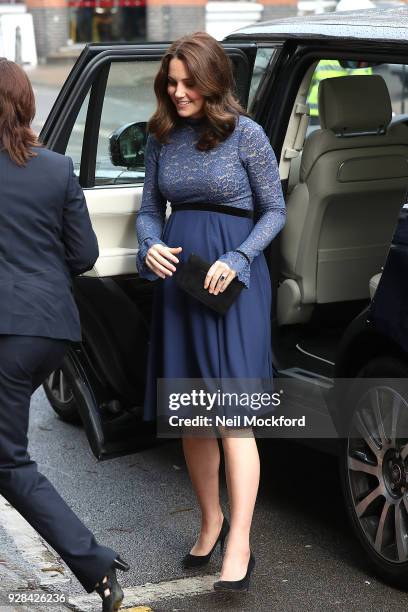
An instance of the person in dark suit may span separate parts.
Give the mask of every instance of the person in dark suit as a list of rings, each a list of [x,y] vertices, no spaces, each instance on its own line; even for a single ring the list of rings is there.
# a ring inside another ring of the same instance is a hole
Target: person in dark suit
[[[33,392],[51,372],[60,366],[70,342],[81,340],[79,316],[72,292],[72,277],[91,269],[98,256],[98,244],[91,223],[82,190],[74,173],[72,159],[42,148],[30,126],[35,114],[34,96],[28,77],[18,65],[0,57],[0,412],[0,493],[56,551],[76,576],[87,592],[95,590],[102,596],[103,612],[117,611],[123,598],[123,592],[116,578],[116,569],[128,570],[129,566],[111,549],[98,544],[94,536],[77,517],[38,468],[27,452],[27,439],[30,399]]]

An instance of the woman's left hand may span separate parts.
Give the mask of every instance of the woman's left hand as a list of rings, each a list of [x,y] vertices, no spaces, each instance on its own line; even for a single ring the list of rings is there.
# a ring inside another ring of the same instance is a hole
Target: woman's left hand
[[[217,260],[209,269],[204,282],[204,288],[209,290],[209,293],[216,295],[219,293],[224,291],[235,277],[236,276],[236,272],[223,262]]]

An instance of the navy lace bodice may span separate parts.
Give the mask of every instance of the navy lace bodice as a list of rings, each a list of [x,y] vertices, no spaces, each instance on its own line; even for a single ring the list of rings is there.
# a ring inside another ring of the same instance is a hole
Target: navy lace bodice
[[[185,118],[181,127],[172,131],[169,144],[160,145],[153,135],[149,135],[145,155],[146,172],[141,207],[137,215],[136,228],[139,247],[137,266],[140,276],[153,280],[159,278],[143,263],[147,252],[153,244],[160,243],[165,220],[167,200],[177,204],[203,202],[254,210],[256,221],[252,230],[244,242],[235,247],[247,255],[248,259],[233,250],[222,255],[219,260],[224,261],[237,272],[237,276],[248,288],[250,279],[250,262],[265,249],[284,226],[286,212],[276,158],[263,128],[250,118],[240,114],[235,130],[228,138],[209,151],[199,151],[196,147],[201,120]]]

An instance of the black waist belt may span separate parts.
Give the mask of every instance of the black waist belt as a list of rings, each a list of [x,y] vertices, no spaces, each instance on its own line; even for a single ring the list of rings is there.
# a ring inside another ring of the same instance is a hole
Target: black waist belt
[[[243,217],[249,218],[253,218],[253,211],[231,206],[215,204],[207,203],[197,203],[175,204],[171,203],[171,208],[173,212],[180,210],[202,210],[216,212]]]

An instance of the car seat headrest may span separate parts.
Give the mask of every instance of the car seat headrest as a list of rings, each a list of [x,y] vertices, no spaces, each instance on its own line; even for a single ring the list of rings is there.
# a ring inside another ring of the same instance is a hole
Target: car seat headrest
[[[337,77],[325,79],[320,82],[318,98],[321,128],[332,130],[337,134],[345,136],[362,133],[381,133],[385,132],[392,118],[391,100],[387,86],[383,78],[378,75],[357,75],[353,76]]]

